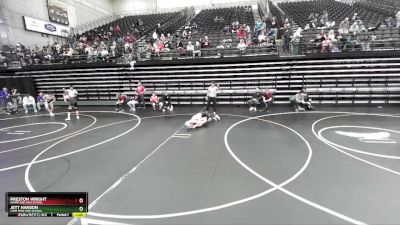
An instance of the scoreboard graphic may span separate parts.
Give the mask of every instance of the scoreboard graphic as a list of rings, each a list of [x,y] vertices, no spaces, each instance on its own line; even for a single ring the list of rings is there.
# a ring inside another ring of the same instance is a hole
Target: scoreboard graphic
[[[60,193],[52,192],[7,192],[5,197],[6,203],[5,209],[9,217],[70,217],[81,218],[86,217],[88,210],[88,192],[64,192]]]

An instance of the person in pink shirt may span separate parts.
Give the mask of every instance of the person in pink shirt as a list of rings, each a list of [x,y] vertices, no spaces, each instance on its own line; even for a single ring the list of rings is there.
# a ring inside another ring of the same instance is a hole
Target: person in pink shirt
[[[142,103],[143,108],[145,108],[145,104],[144,95],[146,90],[145,88],[139,80],[137,87],[136,92],[137,90],[138,96],[138,100],[139,104]]]
[[[150,99],[150,101],[153,107],[153,110],[156,110],[159,106],[159,98],[154,91]]]

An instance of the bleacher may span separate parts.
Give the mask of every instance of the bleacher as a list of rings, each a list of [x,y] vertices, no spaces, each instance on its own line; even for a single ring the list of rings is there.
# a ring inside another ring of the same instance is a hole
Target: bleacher
[[[95,30],[100,31],[109,31],[111,25],[114,29],[116,25],[120,26],[122,35],[128,32],[132,32],[132,24],[139,29],[140,28],[140,36],[145,35],[152,31],[156,28],[158,23],[162,25],[172,19],[178,17],[181,12],[177,12],[162,13],[142,15],[124,16],[114,21],[101,26],[84,33],[94,32]],[[137,25],[139,18],[143,23],[143,27],[138,27]]]
[[[389,16],[394,16],[373,9],[364,7],[360,4],[349,5],[342,2],[338,2],[334,0],[313,0],[311,1],[307,1],[287,2],[279,3],[278,6],[300,26],[304,28],[307,23],[309,23],[308,18],[311,13],[316,13],[320,15],[322,14],[323,10],[327,10],[329,15],[329,19],[335,21],[337,26],[347,17],[351,18],[355,12],[360,17],[365,27],[376,27],[377,22],[384,21],[385,18]]]
[[[167,90],[172,94],[174,104],[205,104],[205,92],[211,81],[215,80],[221,85],[221,91],[219,98],[219,104],[243,104],[252,94],[256,87],[275,89],[275,103],[280,104],[288,103],[288,98],[304,87],[316,103],[328,104],[387,103],[400,103],[400,58],[387,57],[383,58],[373,58],[339,59],[320,59],[312,60],[306,59],[270,61],[223,63],[217,63],[177,65],[140,64],[132,71],[125,67],[65,69],[16,72],[15,77],[33,76],[37,92],[55,91],[59,100],[61,100],[62,88],[72,84],[79,92],[80,105],[93,104],[97,105],[114,104],[115,100],[115,94],[122,92],[132,95],[139,80],[143,82],[147,90],[147,101],[153,91],[160,94]]]

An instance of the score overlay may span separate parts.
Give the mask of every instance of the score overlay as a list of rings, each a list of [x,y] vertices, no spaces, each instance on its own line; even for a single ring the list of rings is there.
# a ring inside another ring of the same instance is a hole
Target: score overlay
[[[88,192],[7,192],[5,197],[6,211],[9,217],[80,217],[78,218],[85,217],[88,211]]]

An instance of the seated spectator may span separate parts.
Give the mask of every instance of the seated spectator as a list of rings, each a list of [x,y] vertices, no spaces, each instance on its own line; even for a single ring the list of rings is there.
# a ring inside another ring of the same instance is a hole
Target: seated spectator
[[[192,39],[192,32],[190,30],[188,33],[187,39]]]
[[[263,25],[263,23],[259,17],[255,22],[255,25],[254,30],[256,34],[256,36],[260,36],[259,35],[261,32]]]
[[[237,39],[245,39],[247,38],[247,34],[243,27],[240,27],[237,33]]]
[[[182,38],[185,39],[188,37],[187,31],[185,30],[183,30],[182,34]]]
[[[193,58],[197,55],[196,54],[200,57],[201,57],[201,45],[199,41],[196,41],[195,46],[194,44]]]
[[[392,17],[389,17],[385,19],[385,23],[387,28],[389,28],[393,27],[393,24]]]
[[[309,96],[307,94],[304,90],[300,90],[296,95],[290,97],[289,99],[295,110],[297,112],[309,110],[313,110],[313,107],[311,103],[311,99],[307,97]]]
[[[22,102],[23,100],[23,107],[25,111],[25,113],[28,113],[28,107],[31,106],[32,106],[33,109],[35,113],[37,112],[36,103],[34,98],[30,95],[26,95],[25,97],[24,95]]]
[[[166,39],[165,35],[164,34],[163,32],[160,37],[160,41],[164,42]]]
[[[186,49],[188,57],[192,56],[193,55],[194,57],[194,47],[191,42],[192,41],[189,41]]]
[[[185,24],[185,25],[184,29],[187,30],[191,30],[192,28],[189,21]]]
[[[153,48],[150,42],[149,41],[145,44],[144,51],[145,53],[146,51],[146,58],[151,58],[151,55],[154,49]]]
[[[6,112],[8,115],[13,114],[19,113],[18,112],[18,105],[16,104],[12,101],[7,101],[6,106]]]
[[[184,49],[183,44],[179,38],[176,43],[176,46],[175,46],[179,53],[182,55],[186,54],[186,50]]]
[[[262,43],[266,42],[267,38],[267,37],[262,31],[258,36],[257,40],[258,38],[258,44],[262,44]]]
[[[201,44],[202,48],[211,48],[211,42],[208,38],[208,36],[205,36],[205,37]]]
[[[161,40],[156,40],[158,41],[154,42],[153,46],[154,52],[157,56],[160,56],[160,52],[164,49],[165,46],[164,46],[163,42],[159,41]]]
[[[350,33],[349,32],[350,25],[349,23],[349,19],[347,16],[340,24],[339,26],[339,30],[342,30],[338,32],[340,32],[344,34]]]
[[[252,33],[251,32],[251,29],[249,25],[248,24],[244,24],[243,27],[244,27],[244,31],[248,34]]]
[[[224,33],[226,34],[230,34],[232,31],[230,25],[226,25],[223,30]]]
[[[159,106],[159,97],[155,94],[157,93],[153,92],[151,97],[150,98],[150,102],[152,105],[154,112]]]
[[[237,46],[237,48],[239,52],[239,54],[242,54],[240,55],[244,54],[247,46],[245,42],[244,43],[244,39],[240,39],[240,41]]]
[[[359,21],[360,19],[360,18],[357,13],[354,13],[353,18],[352,16],[352,21],[353,23]]]
[[[130,107],[130,111],[136,111],[136,104],[139,104],[139,97],[136,91],[135,92],[133,98],[132,96],[129,102],[127,102],[127,105]]]
[[[335,36],[335,31],[334,30],[330,30],[328,33],[327,38],[331,40],[333,42],[337,42],[336,35]]]
[[[38,111],[41,111],[41,106],[45,104],[44,96],[42,92],[40,92],[37,97],[36,102],[37,107]]]
[[[158,35],[156,31],[154,31],[152,35],[153,40],[157,40],[158,39]]]
[[[255,92],[250,100],[248,100],[249,108],[250,106],[249,110],[252,111],[257,111],[257,107],[262,101],[263,100],[262,97],[263,96],[261,92],[260,88],[257,87],[255,91]]]
[[[269,111],[270,106],[273,104],[273,95],[271,91],[267,88],[266,88],[264,92],[262,97],[263,99],[263,101],[265,105],[265,109],[262,111]]]
[[[321,53],[328,52],[332,51],[331,50],[333,45],[332,46],[332,41],[328,38],[327,38],[323,40],[321,45],[322,49],[321,47]]]
[[[160,100],[160,107],[163,112],[167,111],[164,109],[168,109],[170,111],[174,110],[173,109],[173,105],[171,103],[171,98],[168,92],[166,91],[163,95]]]
[[[109,56],[109,53],[106,48],[103,48],[100,53],[100,55],[103,60],[107,60]]]
[[[119,25],[120,24],[117,24],[114,29],[114,31],[115,35],[119,36],[121,33],[121,29]]]
[[[233,19],[235,20],[232,22],[232,33],[238,32],[236,31],[239,29],[239,25],[240,25],[238,20],[237,19]]]
[[[123,110],[125,104],[127,104],[127,96],[123,94],[122,95],[121,93],[116,95],[117,98],[116,107],[115,111],[118,112],[124,112],[124,108]]]
[[[315,15],[313,14],[315,13],[311,13],[309,17],[308,16],[308,20],[312,28],[316,28],[317,26],[317,19]]]

